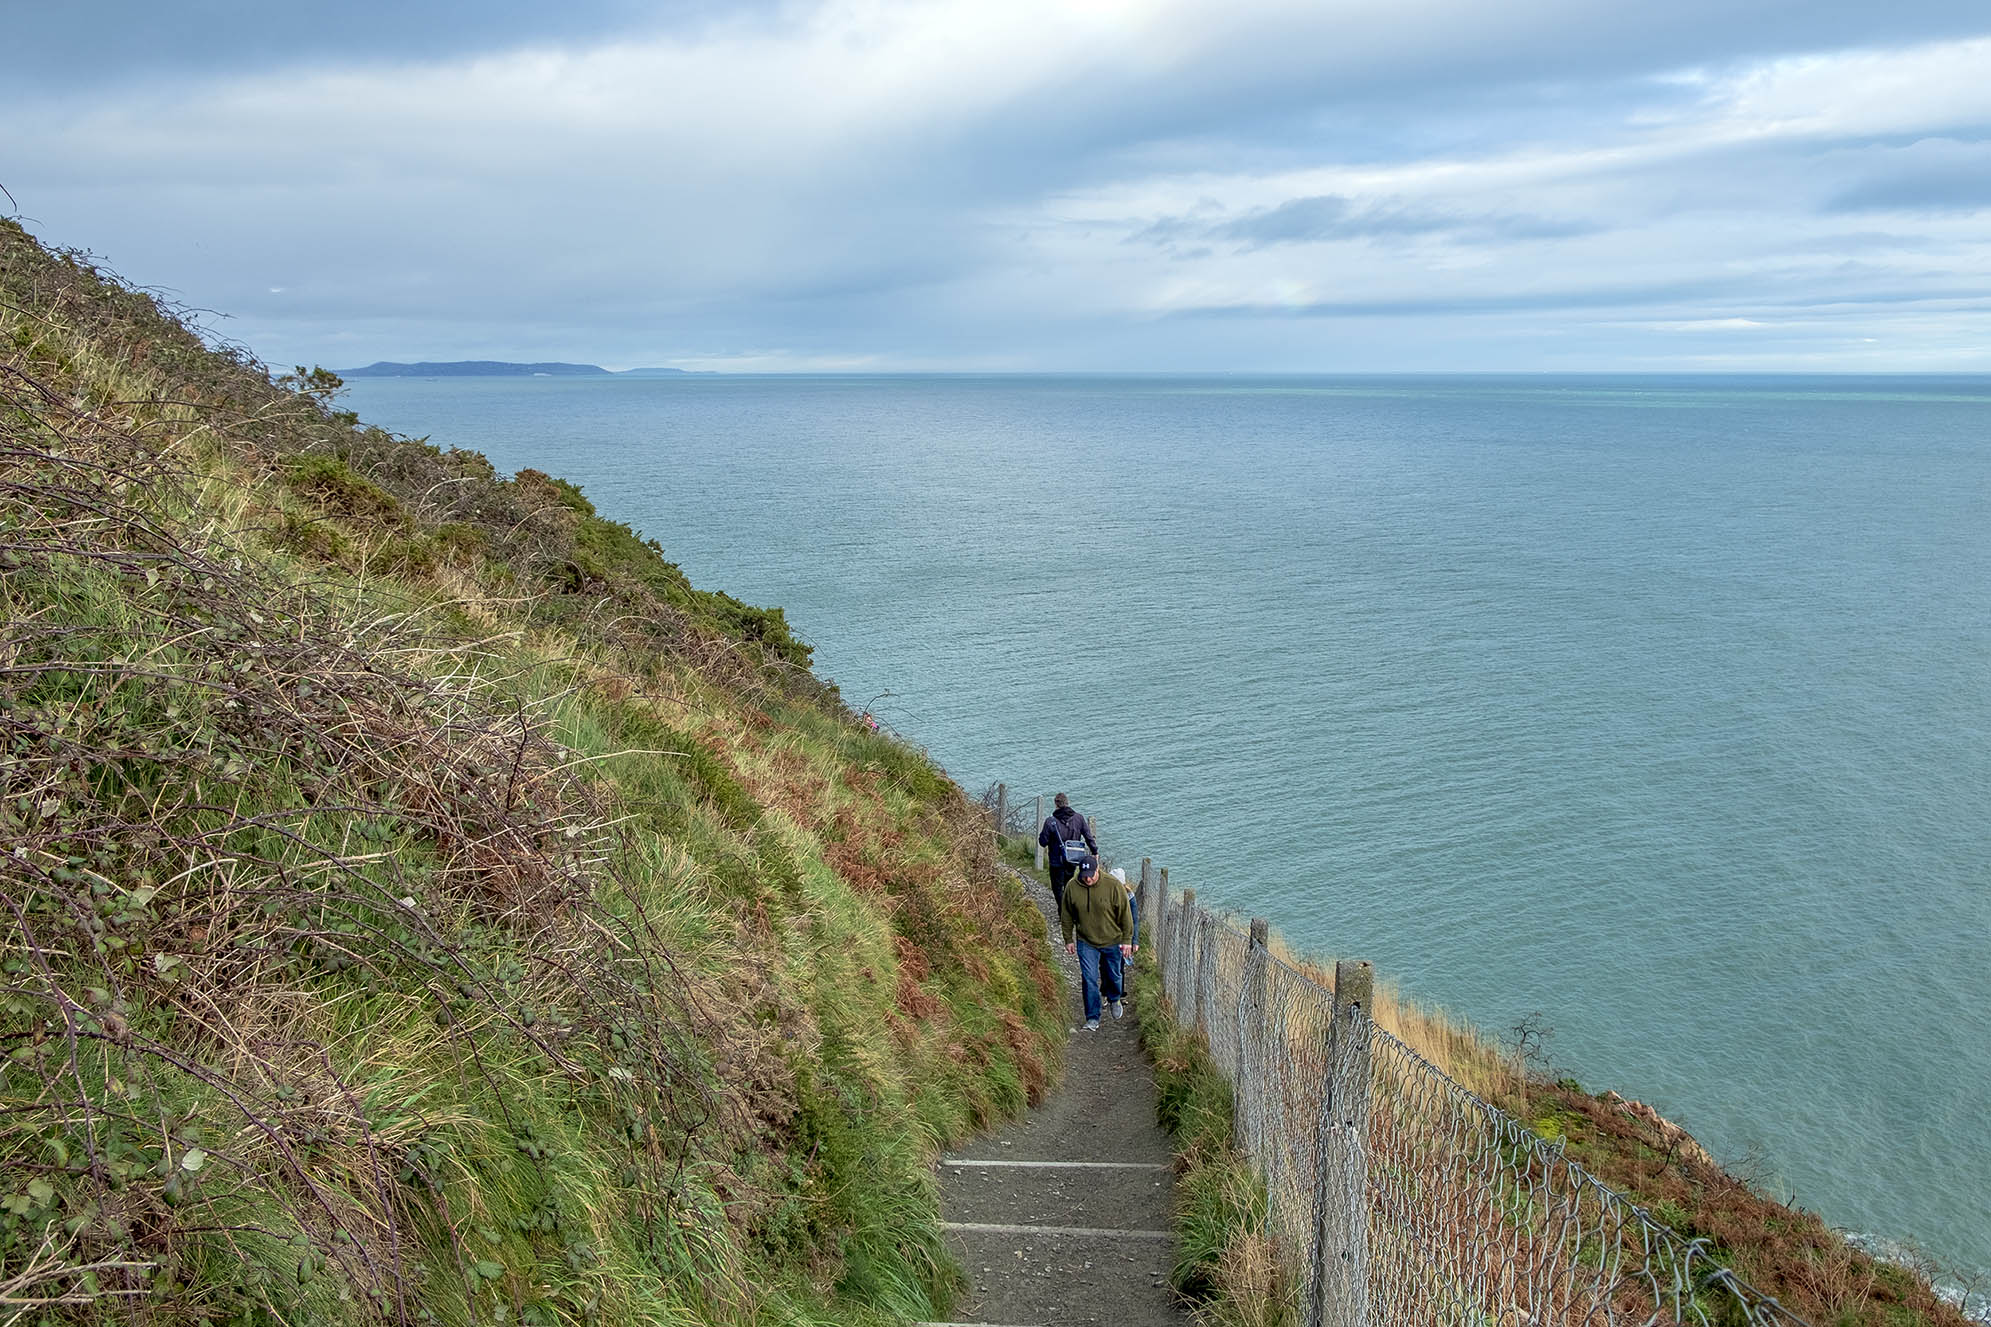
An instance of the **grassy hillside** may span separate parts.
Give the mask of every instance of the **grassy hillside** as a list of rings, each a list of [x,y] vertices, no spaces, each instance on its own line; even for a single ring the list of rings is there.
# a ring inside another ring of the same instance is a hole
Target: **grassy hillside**
[[[480,455],[386,435],[337,410],[329,374],[270,375],[244,352],[212,349],[144,295],[0,222],[0,1201],[0,1322],[776,1323],[941,1317],[951,1288],[926,1161],[942,1142],[1026,1103],[1053,1074],[1053,982],[1035,914],[996,868],[983,822],[924,756],[858,725],[779,614],[692,586],[655,544],[599,513],[573,485],[532,471],[502,479]]]

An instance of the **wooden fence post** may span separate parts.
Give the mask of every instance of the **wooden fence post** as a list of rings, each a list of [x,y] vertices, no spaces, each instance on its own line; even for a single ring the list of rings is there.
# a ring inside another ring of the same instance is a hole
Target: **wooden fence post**
[[[1269,924],[1264,918],[1253,918],[1250,923],[1250,936],[1245,975],[1245,1006],[1239,1021],[1234,1131],[1236,1144],[1247,1156],[1262,1157],[1265,1105],[1263,1085],[1265,1080],[1266,1002],[1269,961]]]
[[[1157,970],[1161,976],[1164,992],[1167,988],[1170,957],[1168,926],[1169,906],[1168,869],[1164,866],[1158,870],[1156,893],[1156,908],[1150,932],[1155,949],[1155,959]]]
[[[1176,923],[1171,933],[1170,950],[1176,971],[1177,994],[1175,1001],[1177,1022],[1193,1026],[1194,1010],[1194,945],[1195,889],[1186,889],[1182,893],[1176,912]]]
[[[1150,914],[1152,864],[1150,858],[1144,857],[1141,862],[1139,879],[1136,895],[1137,910],[1139,914],[1150,916],[1149,935],[1155,934],[1151,912]],[[1135,941],[1138,945],[1140,939],[1137,921]]]
[[[1039,843],[1036,848],[1035,857],[1035,866],[1038,871],[1043,871],[1047,869],[1047,849],[1043,844]],[[1036,798],[1035,820],[1039,833],[1046,818],[1044,808],[1044,797],[1040,794]]]
[[[1007,832],[1008,793],[1006,783],[998,782],[995,813],[995,826],[998,839],[1002,838]]]
[[[1211,1042],[1211,983],[1205,976],[1205,968],[1210,968],[1214,975],[1217,968],[1217,946],[1211,943],[1217,929],[1202,909],[1198,909],[1191,924],[1197,934],[1196,959],[1189,969],[1189,980],[1195,983],[1195,1007],[1197,1011],[1197,1032],[1203,1033],[1203,1045],[1207,1051]]]
[[[1334,1013],[1327,1040],[1328,1082],[1320,1125],[1315,1199],[1316,1227],[1312,1257],[1313,1285],[1308,1323],[1312,1327],[1367,1327],[1367,1131],[1370,1109],[1371,1052],[1368,1017],[1373,989],[1373,967],[1368,961],[1338,961],[1335,972]]]

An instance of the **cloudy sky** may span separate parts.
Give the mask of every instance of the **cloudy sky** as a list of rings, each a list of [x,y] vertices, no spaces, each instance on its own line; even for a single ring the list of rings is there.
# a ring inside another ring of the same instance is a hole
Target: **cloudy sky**
[[[1991,8],[1981,0],[970,0],[721,3],[717,0],[492,0],[479,4],[67,0],[59,5],[9,4],[0,181],[36,234],[99,254],[132,281],[165,289],[276,365],[486,357],[751,370],[1991,370]]]

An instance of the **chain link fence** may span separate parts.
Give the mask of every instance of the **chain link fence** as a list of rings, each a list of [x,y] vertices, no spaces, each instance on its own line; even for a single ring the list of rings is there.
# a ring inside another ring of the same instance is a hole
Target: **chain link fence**
[[[1265,1177],[1272,1232],[1300,1280],[1303,1321],[1311,1327],[1804,1327],[1803,1321],[1714,1261],[1707,1241],[1684,1238],[1571,1161],[1559,1147],[1453,1080],[1369,1017],[1373,978],[1368,963],[1339,963],[1331,985],[1271,954],[1263,921],[1244,926],[1196,903],[1193,891],[1170,892],[1167,875],[1142,861],[1137,888],[1142,940],[1154,949],[1165,997],[1178,1021],[1197,1030],[1234,1090],[1236,1142]],[[1043,798],[1013,796],[997,784],[982,799],[1003,833],[1035,835]]]
[[[1269,953],[1263,922],[1247,928],[1196,904],[1191,890],[1176,895],[1144,865],[1139,883],[1148,941],[1156,950],[1164,991],[1178,1020],[1202,1032],[1214,1061],[1234,1086],[1237,1142],[1265,1175],[1273,1231],[1301,1278],[1303,1315],[1311,1327],[1649,1327],[1664,1323],[1708,1327],[1802,1327],[1802,1321],[1713,1261],[1706,1241],[1683,1239],[1513,1118],[1461,1086],[1368,1017],[1372,976],[1366,963],[1339,963],[1333,989]]]

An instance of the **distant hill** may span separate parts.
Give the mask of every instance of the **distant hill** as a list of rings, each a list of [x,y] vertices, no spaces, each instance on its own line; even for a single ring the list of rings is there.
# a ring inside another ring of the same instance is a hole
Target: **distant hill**
[[[526,363],[495,361],[465,361],[405,363],[382,361],[363,367],[337,371],[341,378],[388,377],[522,376],[623,376],[646,377],[679,376],[688,372],[678,368],[656,367],[634,368],[616,373],[597,365],[556,362]]]
[[[519,363],[492,361],[467,361],[400,363],[382,361],[365,367],[338,371],[340,377],[404,377],[479,376],[605,376],[608,371],[597,365],[562,363]]]

